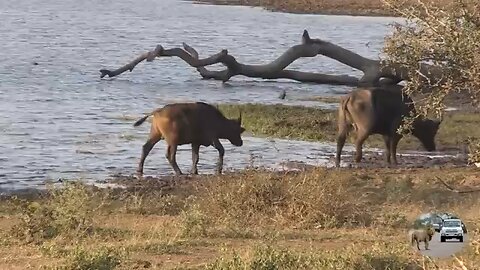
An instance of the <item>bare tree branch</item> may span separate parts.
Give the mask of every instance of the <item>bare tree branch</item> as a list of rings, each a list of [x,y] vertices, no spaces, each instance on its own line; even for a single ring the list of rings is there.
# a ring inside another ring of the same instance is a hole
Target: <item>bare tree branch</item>
[[[226,67],[227,65],[227,70],[219,71],[211,71],[202,66],[196,68],[203,78],[208,79],[214,79],[226,81],[235,75],[241,75],[266,79],[292,79],[297,81],[322,84],[343,85],[349,85],[354,86],[358,84],[358,79],[354,77],[345,75],[331,75],[296,71],[292,70],[278,70],[278,66],[273,65],[271,70],[263,71],[259,70],[247,72],[244,70],[253,69],[258,66],[245,65],[238,63],[234,57],[229,55],[224,58]],[[183,42],[184,49],[193,57],[198,58],[199,56],[198,52],[192,47]],[[266,64],[259,69],[265,69]],[[288,53],[287,51],[284,55]]]
[[[193,67],[196,67],[210,65],[220,62],[221,57],[228,55],[228,51],[224,50],[205,59],[200,59],[192,57],[189,53],[182,49],[178,48],[168,49],[164,49],[161,45],[157,45],[155,49],[151,51],[145,53],[141,55],[135,59],[131,62],[117,69],[112,71],[105,69],[100,70],[101,74],[101,78],[107,76],[112,77],[117,76],[128,70],[131,72],[139,63],[145,60],[149,62],[153,61],[157,57],[170,57],[175,56],[180,58],[186,62]]]
[[[113,77],[120,75],[127,70],[131,72],[143,60],[152,61],[157,57],[170,57],[175,56],[180,58],[197,70],[204,79],[213,79],[225,82],[234,76],[241,75],[254,78],[271,79],[291,79],[296,81],[323,84],[358,86],[364,86],[396,84],[401,81],[409,78],[407,72],[399,66],[383,66],[380,61],[367,58],[327,41],[310,38],[308,31],[304,30],[302,37],[302,43],[291,47],[280,56],[268,64],[256,65],[249,65],[238,62],[234,56],[228,54],[228,50],[223,50],[207,58],[200,59],[197,50],[183,42],[183,48],[164,49],[160,44],[152,51],[144,53],[129,63],[115,70],[100,69],[102,79],[106,76]],[[304,72],[285,69],[297,59],[314,57],[320,54],[364,72],[364,76],[360,79],[347,75],[333,75],[318,73]],[[227,69],[218,71],[207,70],[206,66],[222,63]],[[425,74],[430,74],[433,69],[425,65]]]

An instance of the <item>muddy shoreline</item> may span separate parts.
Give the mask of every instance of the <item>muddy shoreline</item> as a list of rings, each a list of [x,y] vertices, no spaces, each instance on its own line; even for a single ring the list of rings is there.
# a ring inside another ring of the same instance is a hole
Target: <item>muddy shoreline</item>
[[[140,179],[136,174],[115,174],[108,177],[104,180],[93,183],[85,183],[97,189],[103,189],[133,192],[155,190],[159,190],[167,193],[176,186],[181,185],[187,185],[207,180],[211,178],[239,176],[249,171],[268,172],[282,174],[298,173],[310,171],[319,168],[326,167],[321,165],[312,165],[299,161],[289,161],[284,163],[284,168],[275,170],[259,167],[230,171],[221,176],[210,174],[191,175],[187,174],[181,176],[167,175],[146,175]],[[378,152],[366,151],[361,164],[354,164],[352,153],[345,153],[342,157],[342,170],[347,170],[353,173],[358,172],[358,170],[379,171],[415,170],[428,169],[438,169],[473,168],[467,162],[467,158],[466,154],[455,151],[431,153],[431,154],[409,152],[399,153],[398,161],[400,165],[394,166],[387,166],[382,152]],[[13,196],[25,199],[31,199],[43,196],[44,194],[48,193],[47,185],[55,186],[60,185],[65,181],[72,181],[75,179],[69,179],[65,180],[59,179],[58,181],[46,183],[42,186],[34,188],[18,189],[0,189],[0,200],[7,199]],[[333,163],[333,156],[331,160]]]

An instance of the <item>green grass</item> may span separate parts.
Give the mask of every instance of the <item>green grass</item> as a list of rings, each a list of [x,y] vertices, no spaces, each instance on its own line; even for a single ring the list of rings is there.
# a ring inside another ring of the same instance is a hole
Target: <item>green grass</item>
[[[256,136],[269,136],[281,138],[314,141],[333,141],[335,137],[336,129],[335,121],[336,113],[331,111],[313,108],[298,106],[270,105],[253,104],[237,105],[222,104],[218,107],[228,118],[237,118],[241,109],[243,124],[248,132]]]
[[[313,101],[325,103],[340,103],[340,96],[313,96],[315,97],[310,97],[302,99],[300,100],[309,101]]]
[[[228,118],[236,118],[241,110],[243,117],[243,125],[247,131],[255,136],[281,138],[312,141],[335,142],[337,130],[337,111],[314,108],[308,108],[299,106],[249,104],[236,105],[228,104],[222,104],[218,107]],[[446,148],[460,149],[464,148],[469,137],[480,138],[480,114],[469,112],[453,112],[446,115],[436,138],[439,149]],[[399,149],[422,149],[417,139],[411,136],[406,136],[399,144]],[[373,135],[368,138],[366,142],[366,146],[383,148],[384,144],[380,135]]]

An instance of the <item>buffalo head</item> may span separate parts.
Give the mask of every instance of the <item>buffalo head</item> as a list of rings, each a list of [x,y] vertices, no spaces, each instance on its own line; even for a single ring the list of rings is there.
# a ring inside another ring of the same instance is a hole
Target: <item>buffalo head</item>
[[[443,120],[434,120],[426,119],[424,120],[419,120],[414,124],[413,135],[418,138],[427,151],[435,151],[436,149],[435,141],[435,137],[439,128],[439,126],[442,121]]]
[[[229,125],[226,138],[227,139],[234,145],[237,146],[241,146],[243,145],[243,141],[241,137],[241,135],[245,130],[241,125],[242,119],[242,115],[240,111],[240,115],[238,119],[230,119],[229,121]]]

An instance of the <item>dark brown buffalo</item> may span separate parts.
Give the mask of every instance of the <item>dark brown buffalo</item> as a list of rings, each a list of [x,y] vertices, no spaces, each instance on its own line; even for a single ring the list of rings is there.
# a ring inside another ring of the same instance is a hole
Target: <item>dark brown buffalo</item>
[[[149,116],[153,115],[153,119],[149,138],[143,146],[142,154],[137,171],[139,174],[143,174],[143,168],[145,159],[155,144],[163,138],[168,145],[167,150],[166,157],[177,175],[183,174],[182,173],[176,162],[177,145],[192,144],[192,159],[193,163],[192,174],[198,174],[197,167],[199,159],[199,149],[201,145],[206,146],[212,145],[219,151],[219,158],[217,166],[217,173],[222,173],[223,165],[224,148],[218,139],[228,139],[234,146],[242,146],[243,142],[240,134],[246,130],[241,125],[241,117],[237,120],[226,119],[221,112],[216,108],[206,103],[196,102],[198,103],[182,103],[166,105],[165,107],[158,109],[138,120],[133,126],[140,126]]]
[[[411,98],[403,93],[400,87],[385,88],[359,89],[342,98],[338,114],[338,130],[336,160],[336,166],[340,166],[341,153],[347,136],[352,127],[355,129],[357,134],[355,142],[356,151],[355,162],[360,162],[362,158],[362,145],[369,135],[374,134],[379,134],[383,135],[386,149],[385,157],[387,162],[397,164],[396,153],[398,143],[402,136],[396,132],[402,123],[403,117],[410,115],[411,112],[415,112],[414,104]],[[435,151],[435,144],[434,139],[438,130],[441,121],[437,121],[421,118],[416,118],[413,123],[412,130],[412,135],[419,139],[427,151]]]

